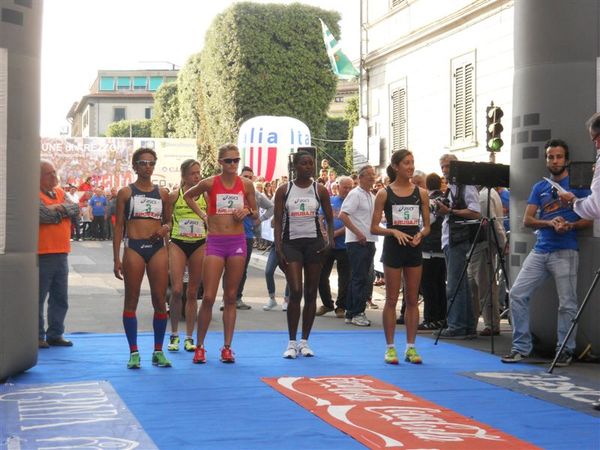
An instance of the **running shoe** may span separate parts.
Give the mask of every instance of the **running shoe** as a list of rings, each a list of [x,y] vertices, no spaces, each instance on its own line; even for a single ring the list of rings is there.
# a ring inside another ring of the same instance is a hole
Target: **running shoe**
[[[223,347],[221,350],[221,356],[220,358],[221,362],[226,363],[234,363],[235,361],[235,355],[231,348],[227,347]]]
[[[371,324],[370,320],[368,320],[365,313],[364,312],[356,315],[351,319],[351,323],[354,325],[362,327],[367,327],[371,325]]]
[[[398,364],[399,361],[396,349],[393,347],[388,347],[385,353],[385,362],[388,364]]]
[[[289,302],[285,301],[284,302],[282,305],[282,311],[285,311],[283,312],[287,311],[288,307],[288,303]]]
[[[294,359],[297,357],[298,351],[297,346],[295,341],[290,341],[288,344],[286,351],[283,354],[283,358],[290,359]]]
[[[190,352],[194,352],[196,348],[196,347],[194,344],[194,340],[191,338],[185,338],[184,341],[184,347],[185,351]]]
[[[298,345],[298,351],[302,356],[307,357],[313,357],[314,353],[310,347],[307,341],[302,341],[302,339]]]
[[[135,351],[130,353],[130,358],[128,362],[127,367],[129,369],[140,369],[141,365],[139,352]]]
[[[422,359],[414,347],[410,347],[405,353],[405,361],[414,364],[420,364],[422,363]]]
[[[173,352],[179,351],[179,347],[180,339],[178,335],[171,335],[170,337],[170,341],[168,347],[168,351]]]
[[[152,355],[152,364],[159,367],[171,367],[171,362],[167,359],[162,351],[154,351]]]
[[[241,300],[243,299],[238,299],[236,302],[236,308],[239,310],[250,310],[251,308],[252,307]]]
[[[267,304],[262,306],[264,311],[269,311],[273,309],[277,306],[277,301],[274,299],[276,298],[269,298],[269,300]]]
[[[195,349],[193,360],[194,365],[195,364],[202,364],[206,363],[206,352],[204,347],[202,346],[197,346]]]

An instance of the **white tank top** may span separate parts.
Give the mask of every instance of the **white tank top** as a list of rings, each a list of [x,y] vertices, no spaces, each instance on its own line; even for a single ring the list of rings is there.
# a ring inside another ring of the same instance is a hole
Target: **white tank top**
[[[301,188],[295,185],[293,181],[289,183],[287,192],[285,198],[285,212],[283,220],[283,240],[286,241],[302,238],[314,238],[321,237],[321,233],[318,221],[319,211],[321,204],[318,195],[316,182],[314,182],[306,188]]]

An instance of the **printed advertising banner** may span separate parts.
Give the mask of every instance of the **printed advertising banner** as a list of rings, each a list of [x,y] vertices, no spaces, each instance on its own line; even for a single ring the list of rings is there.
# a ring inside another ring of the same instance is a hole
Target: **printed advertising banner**
[[[244,165],[250,166],[257,177],[264,177],[267,182],[288,175],[289,154],[295,152],[297,148],[311,145],[311,138],[310,131],[304,123],[295,118],[283,116],[258,116],[248,120],[241,125],[238,137],[238,145]]]
[[[131,167],[131,158],[135,149],[145,147],[154,149],[157,154],[157,164],[154,171],[153,182],[163,187],[172,188],[180,183],[180,165],[184,160],[198,157],[195,139],[114,138],[41,138],[41,158],[49,160],[55,165],[61,185],[71,184],[79,188],[89,177],[88,183],[95,187],[110,188],[120,188],[134,181],[136,176]]]

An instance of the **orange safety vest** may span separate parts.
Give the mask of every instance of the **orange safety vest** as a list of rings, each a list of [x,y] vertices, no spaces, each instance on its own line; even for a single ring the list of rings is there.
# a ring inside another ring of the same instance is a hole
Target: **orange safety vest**
[[[66,217],[56,224],[39,224],[38,254],[50,254],[69,253],[71,249],[70,243],[71,227],[71,222],[70,218]],[[40,201],[46,205],[61,204],[65,202],[65,192],[60,188],[55,188],[56,198],[53,199],[41,191],[39,193]]]

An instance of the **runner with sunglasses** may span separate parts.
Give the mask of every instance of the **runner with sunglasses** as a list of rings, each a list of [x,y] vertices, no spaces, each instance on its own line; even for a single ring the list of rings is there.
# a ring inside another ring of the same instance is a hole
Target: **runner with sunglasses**
[[[225,144],[218,150],[218,161],[221,166],[221,173],[203,180],[184,193],[184,198],[189,207],[200,217],[204,215],[194,199],[207,193],[208,197],[207,221],[208,225],[203,278],[204,293],[198,316],[197,346],[194,354],[193,363],[206,363],[206,353],[204,342],[212,316],[212,309],[215,301],[220,279],[224,277],[223,297],[224,305],[223,317],[224,335],[224,345],[221,350],[221,361],[225,363],[235,363],[235,356],[231,348],[235,325],[237,290],[244,272],[246,256],[246,241],[243,222],[246,217],[258,218],[253,182],[237,175],[240,159],[238,147],[233,144]]]
[[[166,291],[168,283],[168,256],[166,242],[170,232],[171,208],[167,191],[153,184],[151,180],[157,157],[153,149],[139,148],[133,153],[132,166],[138,177],[135,182],[119,190],[117,197],[116,214],[113,241],[114,273],[118,279],[124,280],[125,292],[124,298],[123,323],[130,350],[130,357],[127,367],[131,369],[139,369],[141,365],[137,342],[137,322],[136,313],[144,271],[148,274],[154,313],[153,323],[154,333],[154,350],[151,363],[160,367],[171,367],[171,363],[165,356],[162,349],[167,323],[166,300]],[[124,240],[125,246],[121,260],[121,244]]]

